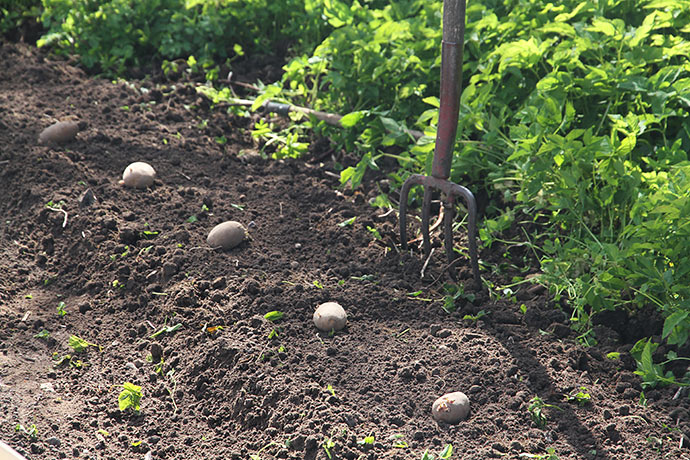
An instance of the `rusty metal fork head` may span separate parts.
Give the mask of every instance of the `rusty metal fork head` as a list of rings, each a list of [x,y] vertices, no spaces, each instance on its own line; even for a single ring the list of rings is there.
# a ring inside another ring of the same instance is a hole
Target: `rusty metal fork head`
[[[468,246],[472,271],[476,289],[481,289],[481,280],[479,272],[476,238],[476,230],[477,210],[476,201],[473,194],[466,188],[450,181],[430,176],[416,174],[409,177],[402,186],[400,200],[400,232],[402,249],[407,249],[406,225],[407,221],[407,203],[410,190],[413,185],[424,185],[424,195],[422,209],[422,227],[423,247],[425,255],[429,255],[431,247],[430,243],[429,222],[432,192],[433,189],[440,190],[444,196],[443,203],[445,209],[443,226],[444,236],[444,243],[449,263],[449,272],[452,278],[456,280],[454,267],[455,255],[453,244],[452,225],[455,214],[455,199],[459,196],[463,198],[468,212]]]
[[[468,245],[474,280],[477,289],[482,288],[479,272],[476,239],[476,219],[477,209],[475,197],[468,189],[449,180],[457,129],[462,85],[462,66],[466,0],[444,0],[443,9],[443,30],[441,76],[441,86],[439,118],[431,176],[411,175],[402,186],[400,200],[400,230],[402,248],[407,249],[406,228],[406,216],[409,191],[413,185],[424,185],[424,193],[422,212],[422,232],[425,255],[429,256],[430,250],[429,220],[432,192],[432,188],[442,192],[445,210],[444,221],[444,241],[449,262],[450,274],[455,280],[454,263],[455,257],[453,248],[452,225],[455,213],[455,200],[458,195],[464,199],[468,212]]]

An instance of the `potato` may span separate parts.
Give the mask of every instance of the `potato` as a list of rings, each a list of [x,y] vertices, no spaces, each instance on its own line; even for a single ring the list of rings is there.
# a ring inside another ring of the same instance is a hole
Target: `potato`
[[[210,232],[207,238],[207,243],[214,248],[221,248],[225,250],[232,249],[241,243],[246,238],[246,229],[241,223],[234,221],[227,221],[215,226]]]
[[[39,142],[43,144],[61,144],[69,141],[75,138],[79,130],[78,123],[71,121],[65,121],[61,122],[58,122],[44,129],[39,136]]]
[[[144,162],[134,162],[127,166],[123,174],[121,184],[131,187],[140,188],[145,188],[149,187],[153,184],[156,174],[156,173],[152,166]]]
[[[434,402],[432,406],[432,415],[435,420],[451,424],[457,423],[467,418],[469,411],[469,399],[463,392],[454,392],[443,395]]]
[[[322,331],[337,331],[342,329],[345,327],[347,320],[347,315],[342,306],[335,302],[327,302],[318,306],[313,315],[313,321],[317,328]]]

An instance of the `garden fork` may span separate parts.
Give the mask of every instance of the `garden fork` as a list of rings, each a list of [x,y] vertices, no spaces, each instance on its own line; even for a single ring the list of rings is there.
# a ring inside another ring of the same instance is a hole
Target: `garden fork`
[[[462,86],[462,67],[465,21],[466,0],[444,0],[443,5],[442,57],[441,68],[440,105],[439,118],[431,176],[427,176],[416,174],[409,177],[402,186],[400,198],[400,231],[402,248],[407,249],[406,228],[406,216],[407,204],[410,188],[414,185],[424,185],[424,193],[422,211],[422,232],[424,253],[428,256],[430,252],[429,219],[432,194],[432,189],[440,190],[444,194],[443,204],[445,209],[444,222],[444,239],[451,277],[455,279],[453,264],[455,257],[453,249],[452,224],[455,212],[455,198],[460,195],[464,200],[468,211],[468,245],[475,285],[477,289],[481,289],[476,240],[476,219],[477,209],[475,197],[467,188],[449,181],[453,151],[458,123],[460,98]]]

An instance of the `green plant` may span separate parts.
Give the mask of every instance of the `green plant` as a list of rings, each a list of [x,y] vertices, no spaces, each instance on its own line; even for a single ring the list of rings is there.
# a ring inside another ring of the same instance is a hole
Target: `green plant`
[[[140,412],[140,403],[142,396],[142,388],[126,381],[123,385],[123,389],[120,393],[118,397],[119,410],[124,411],[129,409],[135,412]]]
[[[444,448],[439,454],[438,459],[441,460],[446,460],[452,458],[453,449],[452,444],[447,444]],[[427,448],[422,455],[421,460],[434,460],[437,458],[433,454],[429,453],[429,449]]]
[[[455,284],[447,283],[442,286],[445,293],[442,309],[448,313],[453,313],[456,309],[456,302],[461,299],[463,299],[468,302],[473,302],[475,298],[475,294],[466,294],[464,291],[464,285],[460,284]]]
[[[180,323],[178,323],[172,326],[170,326],[164,325],[163,327],[153,334],[148,337],[152,338],[155,338],[163,334],[175,332],[183,327],[184,326]]]
[[[322,444],[322,446],[325,452],[329,459],[333,459],[332,451],[331,453],[332,449],[336,446],[336,443],[329,437],[330,438],[325,438]]]
[[[538,460],[558,460],[558,456],[557,456],[553,447],[548,447],[545,454],[541,454],[521,453],[519,455],[520,458],[526,458]]]
[[[79,55],[83,65],[111,73],[121,73],[129,66],[138,66],[153,59],[162,61],[167,72],[176,72],[183,68],[195,72],[205,72],[208,79],[218,79],[217,63],[229,63],[249,52],[264,52],[292,40],[299,48],[308,47],[322,36],[323,24],[313,1],[303,2],[292,0],[277,3],[264,0],[250,0],[240,3],[227,0],[208,2],[197,0],[145,0],[133,3],[122,0],[108,0],[100,2],[85,2],[74,0],[44,0],[43,24],[49,31],[39,42],[39,46],[51,45],[61,52]]]
[[[284,315],[284,313],[279,311],[272,311],[265,314],[263,317],[269,321],[274,322],[278,321],[282,319]]]
[[[664,372],[663,367],[667,363],[681,360],[690,361],[690,358],[677,356],[677,352],[669,351],[666,355],[666,360],[660,363],[654,363],[653,358],[653,354],[660,344],[651,342],[651,339],[640,339],[633,347],[630,352],[637,362],[637,370],[634,372],[642,378],[642,385],[644,389],[653,388],[658,385],[665,385],[674,384],[680,386],[690,386],[690,383],[678,381],[671,371]],[[688,375],[686,374],[685,379],[687,380]]]
[[[34,424],[31,425],[27,428],[23,425],[19,423],[15,426],[15,432],[19,432],[32,439],[37,439],[38,434],[38,430],[36,425]]]
[[[538,428],[544,428],[548,422],[548,417],[546,413],[544,409],[551,408],[561,409],[554,405],[545,403],[540,397],[536,396],[530,400],[530,404],[528,407],[528,411],[530,414],[531,419],[535,424]]]
[[[63,317],[67,314],[65,302],[61,301],[58,304],[57,308],[57,312],[59,316]]]
[[[102,352],[102,348],[101,346],[87,341],[75,335],[71,335],[68,342],[69,346],[73,349],[75,353],[80,353],[88,349],[89,345],[90,346],[98,347]]]
[[[357,441],[357,444],[362,445],[368,445],[370,446],[374,444],[375,440],[375,438],[373,434],[368,435],[370,436],[366,436],[361,440]]]
[[[572,391],[566,396],[567,402],[573,402],[581,406],[585,406],[591,403],[591,396],[588,392],[587,387],[580,387]]]
[[[37,21],[41,14],[41,0],[0,0],[0,36],[11,33],[20,29],[26,24]]]
[[[48,339],[50,336],[50,332],[44,329],[38,333],[34,335],[35,338],[44,339]]]

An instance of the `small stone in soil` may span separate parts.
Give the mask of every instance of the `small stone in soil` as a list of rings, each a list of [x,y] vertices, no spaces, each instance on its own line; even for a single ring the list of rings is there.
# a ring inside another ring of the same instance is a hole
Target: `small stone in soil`
[[[91,188],[88,188],[83,194],[80,199],[79,203],[80,207],[86,207],[90,206],[96,202],[96,198],[94,193]]]
[[[163,351],[162,346],[158,343],[155,343],[155,342],[151,344],[150,351],[152,357],[152,361],[155,363],[159,363],[160,362],[163,355]]]
[[[50,437],[46,439],[46,441],[49,445],[57,447],[60,447],[61,443],[61,442],[58,438],[54,437]]]

